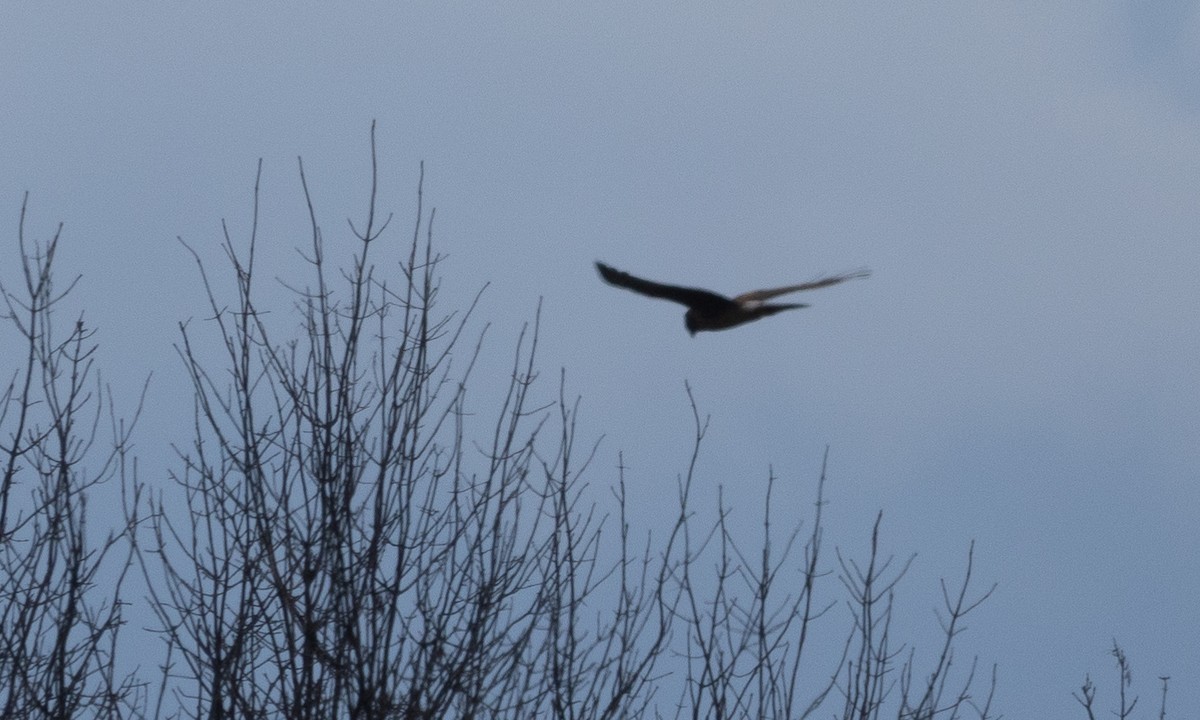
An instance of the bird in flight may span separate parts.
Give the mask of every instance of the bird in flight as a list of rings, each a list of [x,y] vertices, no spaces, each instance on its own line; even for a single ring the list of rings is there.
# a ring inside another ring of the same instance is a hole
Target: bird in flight
[[[800,284],[750,292],[730,298],[707,290],[663,284],[639,278],[596,261],[596,266],[602,278],[609,283],[651,297],[669,300],[686,305],[685,325],[691,336],[697,332],[723,330],[786,310],[808,307],[799,303],[769,303],[765,301],[784,294],[827,287],[847,280],[869,276],[869,270],[863,269],[826,277]]]

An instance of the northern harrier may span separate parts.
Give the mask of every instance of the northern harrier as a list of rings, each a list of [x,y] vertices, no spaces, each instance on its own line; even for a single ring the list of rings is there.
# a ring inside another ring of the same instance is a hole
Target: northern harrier
[[[603,279],[609,283],[647,296],[670,300],[688,306],[684,324],[691,335],[701,331],[712,331],[726,329],[786,310],[807,307],[804,303],[769,303],[765,301],[780,295],[830,286],[850,279],[868,277],[869,271],[865,269],[827,277],[800,284],[765,290],[753,291],[729,298],[707,290],[669,285],[641,279],[596,261],[596,266]]]

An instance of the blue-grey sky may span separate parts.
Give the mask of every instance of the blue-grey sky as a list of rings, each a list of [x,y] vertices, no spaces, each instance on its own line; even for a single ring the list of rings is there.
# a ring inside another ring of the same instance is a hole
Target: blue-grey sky
[[[603,487],[623,450],[634,500],[649,508],[670,498],[692,436],[684,379],[712,420],[698,480],[711,504],[718,483],[732,489],[749,532],[769,465],[785,484],[776,513],[807,518],[823,447],[830,448],[829,538],[849,551],[862,551],[875,512],[883,508],[885,541],[898,554],[919,553],[902,595],[910,625],[932,639],[938,577],[959,575],[969,541],[977,540],[977,577],[1000,588],[971,621],[963,649],[999,665],[999,709],[1012,718],[1076,716],[1072,692],[1090,671],[1106,692],[1115,690],[1108,649],[1114,637],[1126,647],[1146,710],[1156,700],[1158,675],[1172,675],[1171,711],[1200,708],[1200,404],[1200,83],[1200,13],[1195,2],[843,3],[342,3],[300,8],[284,3],[10,5],[0,26],[0,220],[10,259],[22,192],[31,192],[30,233],[43,237],[65,222],[61,271],[85,274],[74,300],[101,332],[101,363],[127,399],[151,370],[156,375],[138,448],[149,466],[169,461],[166,443],[187,441],[187,418],[169,419],[187,393],[172,349],[178,320],[203,315],[202,292],[179,235],[215,259],[222,217],[245,236],[256,158],[265,158],[263,259],[287,274],[307,236],[294,159],[302,155],[328,237],[344,237],[345,219],[366,207],[367,127],[376,118],[387,203],[408,227],[419,161],[426,161],[426,202],[437,206],[436,242],[446,254],[446,302],[459,302],[490,281],[482,309],[500,369],[520,326],[544,297],[541,356],[548,399],[563,366],[591,437],[605,436],[592,480]],[[813,307],[724,333],[688,337],[680,308],[603,286],[591,265],[597,259],[651,278],[738,292],[869,265],[875,276],[807,296]]]

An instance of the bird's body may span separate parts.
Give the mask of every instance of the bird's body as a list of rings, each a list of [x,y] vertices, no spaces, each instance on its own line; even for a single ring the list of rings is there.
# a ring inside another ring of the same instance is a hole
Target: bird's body
[[[669,300],[686,305],[685,325],[690,333],[727,329],[786,310],[808,307],[800,303],[770,303],[765,301],[781,295],[833,285],[849,279],[868,276],[870,272],[865,269],[823,278],[805,283],[745,293],[731,298],[706,290],[658,283],[641,279],[598,262],[596,266],[603,279],[611,284],[652,297]]]

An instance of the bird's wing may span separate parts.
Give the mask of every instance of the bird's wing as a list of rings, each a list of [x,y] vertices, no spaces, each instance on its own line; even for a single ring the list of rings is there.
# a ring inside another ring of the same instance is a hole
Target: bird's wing
[[[639,278],[615,269],[597,261],[596,266],[603,279],[609,283],[647,296],[674,301],[705,312],[718,311],[732,304],[730,299],[718,294],[706,290],[676,286],[658,283]]]
[[[742,294],[732,299],[736,302],[755,301],[766,300],[781,295],[801,291],[817,289],[837,284],[850,279],[869,277],[870,271],[864,268],[857,270],[823,278],[800,284],[771,289],[754,291]]]

